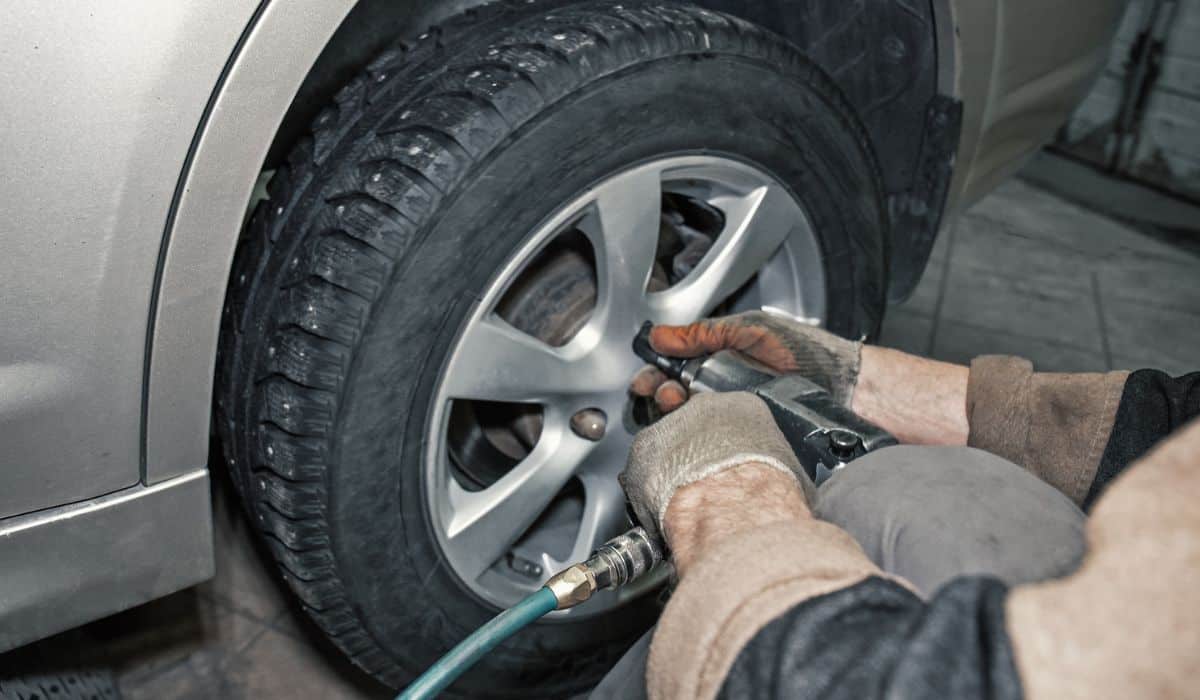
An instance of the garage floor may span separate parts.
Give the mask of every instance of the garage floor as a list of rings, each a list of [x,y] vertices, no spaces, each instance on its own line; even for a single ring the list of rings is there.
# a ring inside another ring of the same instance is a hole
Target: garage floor
[[[940,239],[919,288],[908,301],[889,310],[881,343],[912,352],[963,363],[982,353],[1023,354],[1042,371],[1084,371],[1154,367],[1178,374],[1197,369],[1196,349],[1200,343],[1200,239],[1147,233],[1084,209],[1018,180],[1010,181],[970,210],[951,234]]]
[[[1196,243],[1149,234],[1089,212],[1021,182],[1012,181],[971,210],[954,233],[941,239],[920,287],[909,301],[892,309],[884,328],[883,344],[960,363],[983,353],[1019,353],[1031,359],[1040,370],[1063,371],[1155,366],[1178,374],[1195,368],[1195,349],[1200,346],[1200,252]],[[269,572],[224,484],[216,490],[217,577],[211,582],[44,642],[47,655],[65,666],[103,662],[116,668],[125,698],[296,698],[391,697],[386,691],[349,666],[307,623]],[[14,656],[0,656],[0,672],[13,672]]]

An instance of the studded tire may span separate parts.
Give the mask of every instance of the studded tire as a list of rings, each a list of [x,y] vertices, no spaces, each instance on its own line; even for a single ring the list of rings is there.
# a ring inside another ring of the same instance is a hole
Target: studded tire
[[[400,687],[497,610],[468,592],[444,563],[430,527],[421,482],[425,417],[442,361],[472,303],[509,254],[555,208],[607,174],[649,158],[688,153],[730,154],[771,171],[803,201],[824,250],[830,325],[847,336],[874,332],[885,301],[886,228],[878,173],[867,137],[833,84],[785,40],[738,19],[683,4],[628,2],[557,4],[503,2],[469,11],[410,44],[400,43],[383,53],[337,95],[276,173],[238,248],[229,289],[218,365],[217,424],[227,464],[285,579],[318,626],[358,665],[392,687]],[[604,617],[536,625],[495,651],[451,689],[464,697],[564,697],[587,690],[653,622],[657,603],[645,599]]]
[[[119,700],[120,696],[113,674],[106,670],[81,670],[77,671],[59,671],[16,676],[9,676],[0,671],[0,700]]]

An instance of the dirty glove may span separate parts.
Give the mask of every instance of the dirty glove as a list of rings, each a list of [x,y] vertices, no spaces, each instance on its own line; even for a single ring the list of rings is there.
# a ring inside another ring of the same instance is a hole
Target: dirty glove
[[[762,464],[793,475],[799,483],[808,502],[813,503],[816,489],[802,468],[786,439],[778,428],[768,408],[759,398],[745,391],[697,395],[682,408],[640,431],[635,438],[627,464],[619,479],[640,524],[654,535],[661,535],[663,518],[672,497],[679,488],[726,470],[750,463]]]
[[[849,407],[858,376],[862,343],[844,339],[828,331],[802,323],[784,315],[757,310],[734,315],[705,320],[685,326],[655,326],[650,335],[650,345],[658,352],[673,357],[692,357],[714,353],[724,349],[737,350],[779,372],[799,374],[829,391],[835,400]],[[657,368],[645,367],[635,376],[631,388],[634,394],[654,398],[663,411],[672,411],[687,400],[687,391],[677,382],[669,379]]]

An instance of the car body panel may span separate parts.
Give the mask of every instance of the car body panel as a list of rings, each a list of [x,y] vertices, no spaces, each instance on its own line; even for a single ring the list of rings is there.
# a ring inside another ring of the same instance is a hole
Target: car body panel
[[[0,259],[0,373],[0,518],[76,501],[137,484],[141,477],[142,381],[147,320],[159,248],[174,189],[210,93],[257,0],[227,0],[209,3],[164,3],[157,0],[132,0],[120,3],[90,3],[87,12],[75,4],[25,3],[8,9],[0,30],[0,152],[4,153],[6,176],[0,183],[0,206],[6,253]]]
[[[193,152],[189,169],[180,182],[178,205],[162,243],[162,257],[149,358],[145,444],[148,479],[152,482],[204,465],[207,459],[211,395],[220,319],[229,273],[244,215],[265,156],[278,127],[306,73],[353,4],[352,0],[316,0],[301,4],[271,3],[262,12],[230,68]]]
[[[0,597],[0,652],[158,597],[164,596],[212,576],[214,571],[209,476],[206,469],[200,469],[150,487],[140,484],[105,496],[46,511],[0,520],[0,561],[4,565]]]
[[[132,605],[212,574],[206,469],[214,365],[228,274],[245,212],[269,149],[304,80],[355,4],[354,0],[230,0],[196,4],[132,0],[98,5],[90,12],[50,3],[24,8],[1,28],[0,143],[16,176],[0,183],[9,255],[0,262],[0,322],[11,331],[0,336],[0,436],[7,454],[0,470],[0,559],[15,566],[22,584],[12,591],[0,587],[0,628],[29,626],[0,639],[0,649]],[[1082,0],[1049,8],[1030,0],[997,0],[993,3],[931,0],[935,19],[938,92],[963,100],[964,121],[947,209],[951,215],[981,195],[1052,135],[1099,70],[1123,0]],[[78,556],[98,569],[72,568],[68,559],[85,547],[93,550]],[[1065,41],[1050,32],[1069,26],[1078,37]],[[115,529],[105,541],[81,526]],[[103,569],[103,562],[134,562],[129,570]],[[156,557],[170,576],[154,579]],[[190,554],[174,560],[171,547]],[[41,592],[31,582],[48,581]]]
[[[992,3],[952,0],[949,12],[955,27],[954,93],[963,103],[963,127],[947,209],[946,221],[977,200],[1014,172],[1053,135],[1086,94],[1106,62],[1110,44],[1128,0],[1096,0],[1050,3],[1035,0],[996,0]]]

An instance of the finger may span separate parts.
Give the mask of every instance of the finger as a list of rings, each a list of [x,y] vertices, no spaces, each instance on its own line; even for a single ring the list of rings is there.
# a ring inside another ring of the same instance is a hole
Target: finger
[[[767,329],[745,320],[748,314],[737,315],[704,320],[684,326],[655,326],[650,333],[650,345],[656,351],[665,355],[679,357],[693,357],[728,349],[740,351],[754,356],[759,354],[765,341],[769,341],[770,335]]]
[[[658,388],[664,383],[668,381],[668,377],[660,370],[653,366],[647,365],[638,371],[634,376],[630,385],[630,390],[634,395],[647,398],[653,396]]]
[[[679,357],[694,357],[700,355],[713,353],[728,347],[729,333],[724,323],[719,319],[712,319],[681,326],[659,325],[652,329],[649,338],[651,347],[657,352],[668,356]]]
[[[688,392],[679,381],[669,380],[659,386],[654,393],[654,398],[655,402],[661,411],[665,413],[670,413],[684,404],[688,398]]]

